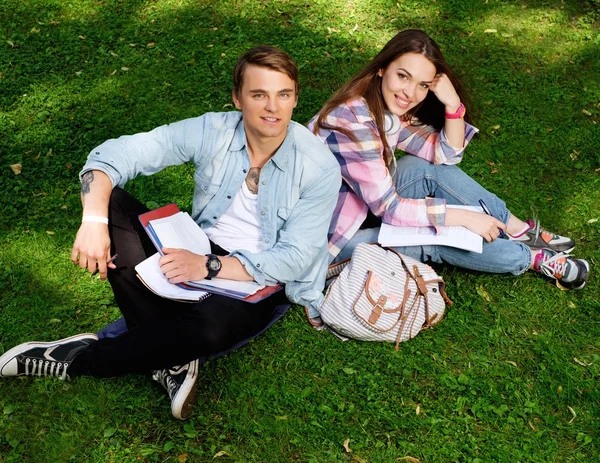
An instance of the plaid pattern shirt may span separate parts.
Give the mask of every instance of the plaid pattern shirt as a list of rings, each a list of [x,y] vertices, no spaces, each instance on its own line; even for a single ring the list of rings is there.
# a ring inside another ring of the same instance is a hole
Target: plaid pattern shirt
[[[369,209],[385,223],[398,226],[435,226],[437,231],[445,222],[446,204],[443,198],[408,199],[400,197],[396,190],[394,178],[383,158],[384,144],[365,100],[361,98],[350,101],[334,109],[324,121],[331,126],[344,128],[355,135],[357,143],[337,130],[319,130],[317,135],[331,150],[340,164],[343,181],[329,231],[329,258],[331,262],[359,229],[366,217]],[[437,164],[456,164],[461,161],[464,148],[454,148],[448,143],[445,133],[426,125],[413,125],[388,112],[385,119],[386,139],[389,146]],[[465,123],[465,146],[479,130]],[[309,130],[313,130],[318,114],[308,123]]]

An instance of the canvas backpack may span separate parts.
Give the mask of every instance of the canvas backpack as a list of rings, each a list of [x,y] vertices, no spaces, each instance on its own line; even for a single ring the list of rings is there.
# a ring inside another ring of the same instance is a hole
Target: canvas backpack
[[[442,320],[446,304],[452,304],[445,292],[445,285],[441,277],[428,265],[403,255],[392,249],[382,247],[377,244],[359,243],[355,249],[349,262],[343,262],[337,265],[337,271],[341,270],[338,277],[329,287],[320,311],[323,322],[331,329],[343,336],[366,341],[382,341],[395,342],[397,350],[399,343],[412,338],[422,330],[430,327]],[[332,267],[328,276],[336,272],[336,267]]]

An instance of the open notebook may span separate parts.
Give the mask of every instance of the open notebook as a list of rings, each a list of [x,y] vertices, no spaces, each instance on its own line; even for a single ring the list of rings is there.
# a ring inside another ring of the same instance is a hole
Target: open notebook
[[[483,238],[479,235],[462,226],[451,226],[443,227],[440,233],[436,234],[434,227],[400,227],[382,223],[378,237],[378,241],[381,245],[390,247],[399,246],[436,245],[449,246],[459,248],[478,253],[482,253],[483,242]],[[458,208],[480,212],[484,212],[481,207],[448,205],[447,208]]]
[[[158,253],[150,257],[136,266],[136,270],[140,279],[149,289],[163,297],[182,300],[198,301],[205,297],[207,293],[218,294],[254,303],[259,301],[281,289],[282,285],[274,286],[262,286],[255,282],[237,281],[220,278],[215,278],[208,280],[190,281],[176,285],[169,282],[160,270],[158,261],[162,252],[162,247],[186,249],[196,254],[205,255],[211,252],[209,239],[204,232],[188,214],[180,211],[175,204],[170,204],[139,216],[140,221],[157,249]]]

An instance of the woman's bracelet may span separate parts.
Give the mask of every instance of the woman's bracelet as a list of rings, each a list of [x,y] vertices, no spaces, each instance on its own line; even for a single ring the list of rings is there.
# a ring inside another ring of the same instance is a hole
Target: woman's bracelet
[[[93,222],[102,223],[108,225],[109,221],[108,218],[100,216],[85,216],[85,214],[82,218],[82,222]]]

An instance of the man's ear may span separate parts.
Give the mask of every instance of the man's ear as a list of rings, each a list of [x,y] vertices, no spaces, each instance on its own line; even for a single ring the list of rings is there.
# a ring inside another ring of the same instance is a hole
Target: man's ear
[[[236,89],[232,90],[232,98],[234,102],[236,109],[241,110],[241,107],[239,99],[235,90]]]

